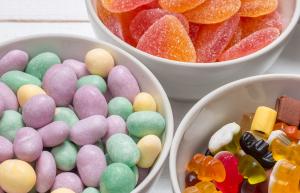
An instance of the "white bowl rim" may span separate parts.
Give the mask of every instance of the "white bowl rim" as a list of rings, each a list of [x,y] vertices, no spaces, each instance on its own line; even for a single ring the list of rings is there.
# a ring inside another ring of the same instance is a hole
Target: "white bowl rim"
[[[176,61],[155,56],[140,50],[130,45],[112,33],[101,21],[98,17],[96,12],[95,12],[93,7],[92,0],[86,0],[86,6],[89,13],[92,18],[105,32],[108,35],[115,41],[125,47],[132,52],[136,53],[144,57],[148,58],[157,62],[162,62],[171,65],[183,67],[196,68],[196,69],[201,68],[212,68],[223,67],[233,65],[241,65],[246,62],[253,59],[258,57],[274,49],[275,48],[286,39],[296,26],[298,21],[300,17],[300,0],[295,0],[296,4],[292,18],[290,22],[284,31],[280,35],[277,39],[267,46],[263,48],[256,52],[246,56],[232,60],[220,62],[206,63],[198,63],[184,62]]]
[[[204,108],[206,104],[218,97],[224,92],[228,91],[236,87],[248,85],[252,83],[266,80],[295,79],[300,80],[300,75],[296,74],[269,74],[267,75],[262,75],[254,76],[242,79],[232,82],[220,87],[217,89],[211,92],[197,102],[188,112],[184,117],[180,123],[175,133],[172,144],[170,153],[169,162],[169,168],[172,187],[175,193],[181,192],[178,181],[177,174],[176,166],[178,149],[183,136],[188,127],[191,123],[191,118],[198,112],[203,108]]]
[[[168,157],[172,142],[174,131],[174,123],[172,110],[171,105],[166,93],[158,80],[148,68],[137,59],[133,56],[125,51],[109,43],[99,40],[78,35],[62,34],[58,33],[54,34],[53,33],[49,34],[35,35],[31,35],[17,38],[0,43],[0,48],[12,44],[28,40],[28,41],[33,40],[41,39],[41,40],[49,38],[62,39],[69,39],[87,41],[98,44],[102,44],[115,50],[127,56],[131,60],[132,60],[134,64],[143,70],[152,80],[155,86],[159,91],[162,98],[163,104],[165,107],[165,119],[168,126],[165,130],[166,134],[165,135],[165,142],[162,150],[159,157],[156,161],[155,165],[152,167],[150,172],[146,178],[137,186],[135,188],[132,193],[138,192],[144,189],[151,181],[155,181],[154,177],[158,176],[161,170]]]

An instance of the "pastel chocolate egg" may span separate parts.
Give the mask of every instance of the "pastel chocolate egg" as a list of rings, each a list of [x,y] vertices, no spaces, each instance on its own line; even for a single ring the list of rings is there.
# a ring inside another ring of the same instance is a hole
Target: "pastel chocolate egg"
[[[161,141],[157,136],[153,135],[147,135],[139,140],[137,147],[139,148],[141,156],[139,162],[136,164],[141,168],[151,168],[158,156],[161,151],[162,147]]]
[[[153,97],[153,96],[148,93],[144,92],[140,92],[135,98],[133,104],[133,108],[135,112],[140,111],[156,111],[156,103]]]
[[[123,119],[123,118],[117,115],[112,115],[107,118],[108,128],[106,134],[103,139],[105,142],[113,135],[117,133],[122,133],[127,134],[126,122]]]
[[[19,103],[22,108],[26,102],[32,97],[41,94],[46,94],[46,92],[40,87],[35,85],[29,84],[27,84],[20,87],[17,92],[17,98]]]
[[[70,132],[70,139],[75,143],[78,145],[94,144],[95,143],[105,135],[107,130],[107,121],[105,117],[101,115],[95,115],[81,120],[75,124],[72,128]]]
[[[58,188],[54,190],[50,193],[76,193],[72,190],[67,188]]]
[[[7,139],[1,136],[0,137],[0,163],[6,160],[13,158],[14,154],[13,149],[13,144]]]
[[[1,100],[3,101],[6,110],[18,110],[19,105],[17,99],[16,95],[14,93],[7,85],[2,82],[0,82],[0,87],[1,93],[0,91]]]
[[[43,79],[43,87],[47,94],[53,98],[57,106],[65,106],[69,105],[72,101],[74,94],[76,90],[77,77],[74,71],[69,67],[65,65],[57,64],[53,66],[46,72],[46,73]]]
[[[0,120],[0,135],[11,141],[13,141],[17,132],[20,128],[24,127],[24,122],[23,124],[22,116],[19,112],[12,110],[8,110],[4,111]]]
[[[75,173],[69,172],[64,172],[59,174],[58,174],[55,179],[55,181],[53,185],[52,190],[55,190],[59,188],[67,188],[75,192],[76,193],[81,193],[83,190],[83,185],[80,179]]]
[[[89,73],[87,69],[85,64],[84,63],[74,59],[67,59],[63,61],[63,65],[65,65],[71,68],[72,68],[72,69],[76,74],[78,79],[82,77],[83,76],[89,75]]]
[[[62,121],[66,123],[71,127],[80,120],[78,118],[77,116],[73,110],[69,108],[65,107],[57,107],[55,111],[54,120],[55,121]]]
[[[1,58],[0,59],[0,76],[9,71],[16,70],[23,71],[25,68],[28,62],[28,59],[29,57],[27,53],[21,50],[12,50],[8,52]]]
[[[14,152],[17,158],[22,160],[25,161],[30,162],[34,161],[40,156],[43,149],[43,145],[42,140],[39,134],[35,129],[29,127],[26,127],[22,128],[18,131],[14,140],[13,146]]]
[[[103,172],[107,166],[105,156],[102,150],[98,147],[94,145],[86,145],[82,146],[78,153],[76,162],[78,171],[81,179],[85,186],[96,187],[99,185],[100,178]]]
[[[51,152],[54,157],[56,164],[57,168],[63,171],[70,171],[75,168],[76,163],[77,151],[77,147],[71,142],[67,140],[61,144],[52,149]]]
[[[106,100],[103,95],[96,87],[88,85],[85,85],[77,90],[74,96],[73,103],[74,109],[79,118],[82,119],[86,118],[93,115],[101,115],[106,116],[108,111],[107,103]]]
[[[56,174],[56,166],[54,158],[51,153],[47,151],[43,151],[40,156],[36,163],[36,172],[37,176],[36,189],[39,193],[44,193],[48,191],[52,186],[55,180]]]

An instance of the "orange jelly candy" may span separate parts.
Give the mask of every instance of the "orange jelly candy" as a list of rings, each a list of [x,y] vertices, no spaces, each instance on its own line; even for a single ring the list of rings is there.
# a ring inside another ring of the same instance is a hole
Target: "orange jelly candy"
[[[198,183],[194,186],[189,187],[185,189],[183,193],[222,193],[221,191],[217,191],[216,186],[211,182],[200,182]]]
[[[282,131],[284,131],[288,137],[294,140],[300,140],[300,129],[299,131],[297,126],[287,126],[283,128]]]
[[[189,31],[189,24],[185,17],[181,14],[173,14],[169,12],[159,8],[155,8],[157,9],[149,9],[140,11],[134,18],[131,23],[129,28],[132,36],[137,42],[140,38],[151,25],[161,18],[166,15],[173,15],[178,18],[184,27],[185,27],[186,31]]]
[[[126,12],[133,10],[143,5],[148,4],[154,1],[155,0],[101,0],[102,4],[105,8],[111,12],[115,13],[119,13]]]
[[[223,164],[220,160],[216,159],[211,156],[206,156],[202,154],[197,154],[193,156],[192,160],[188,163],[187,167],[187,171],[190,172],[194,172],[196,173],[199,180],[204,181],[210,181],[214,180],[217,182],[222,182],[225,180],[226,174],[225,168]]]
[[[234,59],[242,57],[253,53],[263,48],[268,45],[280,36],[280,31],[276,28],[270,27],[272,28],[265,28],[254,33],[241,40],[241,41],[230,48],[223,53],[219,59],[219,61],[225,61]]]
[[[240,19],[239,15],[235,15],[235,16],[224,22],[219,24],[205,25],[202,26],[197,39],[196,42],[195,46],[197,55],[197,62],[215,62],[221,55],[227,46],[230,42],[238,28],[239,23]]]
[[[225,50],[226,50],[236,44],[241,41],[242,37],[242,29],[240,25],[239,24],[230,42],[227,46]]]
[[[170,15],[166,15],[154,23],[144,34],[140,39],[138,43],[137,48],[150,54],[168,59],[186,62],[196,62],[196,54],[195,49],[191,40],[187,32],[184,27],[178,19],[174,16]]]
[[[271,13],[277,9],[278,5],[278,0],[241,0],[242,4],[239,12],[242,17],[256,17],[265,15]]]
[[[206,1],[204,0],[159,0],[159,3],[162,8],[169,11],[177,13],[182,13],[192,9],[196,7]]]
[[[184,14],[188,20],[189,21],[195,23],[206,24],[210,24],[219,23],[224,21],[228,19],[234,15],[239,11],[241,5],[241,1],[239,0],[206,0],[206,1],[197,7],[191,10],[184,13]]]
[[[243,37],[245,37],[255,32],[264,28],[270,27],[274,27],[282,31],[283,25],[280,14],[276,11],[270,14],[263,16],[253,18],[249,17],[245,17],[241,18],[241,22],[242,32]]]

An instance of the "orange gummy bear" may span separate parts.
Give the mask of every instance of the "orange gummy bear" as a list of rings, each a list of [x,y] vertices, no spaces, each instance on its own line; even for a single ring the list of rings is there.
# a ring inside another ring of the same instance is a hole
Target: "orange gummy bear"
[[[246,37],[256,31],[260,30],[264,28],[270,27],[274,27],[281,31],[282,31],[283,25],[280,14],[276,11],[266,15],[262,16],[253,18],[249,17],[245,17],[241,18],[241,22],[242,32],[243,37]]]
[[[196,54],[195,49],[191,40],[187,32],[184,27],[178,19],[174,16],[170,15],[166,15],[154,23],[144,34],[140,39],[138,43],[137,48],[150,54],[161,57],[173,60],[187,62],[196,62]]]
[[[159,3],[162,8],[169,11],[177,13],[182,13],[192,9],[198,6],[204,2],[206,1],[204,0],[169,0],[159,0]]]
[[[242,17],[256,17],[266,15],[276,10],[278,6],[278,0],[241,0],[242,4],[239,12]]]
[[[216,159],[211,156],[206,156],[202,154],[195,154],[192,159],[188,164],[187,166],[187,170],[188,172],[192,172],[192,171],[196,173],[199,180],[204,181],[210,181],[214,180],[217,182],[222,182],[225,180],[226,174],[225,168],[223,164],[220,160]]]
[[[224,21],[228,19],[234,15],[238,12],[241,6],[241,1],[239,0],[206,0],[205,2],[201,4],[197,7],[191,10],[184,13],[184,14],[188,20],[189,21],[195,23],[206,24],[210,24],[219,23]]]
[[[155,0],[101,0],[102,3],[105,8],[111,12],[115,13],[119,13],[126,12],[133,10],[143,5],[148,4],[154,1]]]
[[[200,182],[198,183],[194,186],[189,187],[185,189],[183,193],[223,193],[219,191],[218,192],[215,186],[212,182]]]
[[[271,43],[280,36],[280,31],[276,28],[270,27],[272,28],[265,28],[256,32],[255,32],[243,39],[238,43],[233,46],[224,52],[219,59],[219,61],[224,61],[231,60],[245,56],[253,53],[263,48]]]
[[[229,44],[238,28],[239,23],[240,19],[239,15],[234,16],[228,20],[219,24],[204,25],[202,26],[197,38],[195,45],[197,56],[197,62],[215,62],[221,55],[227,46]]]

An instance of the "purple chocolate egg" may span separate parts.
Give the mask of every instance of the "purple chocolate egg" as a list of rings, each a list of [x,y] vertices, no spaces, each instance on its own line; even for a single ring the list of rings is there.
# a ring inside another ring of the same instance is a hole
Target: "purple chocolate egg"
[[[13,144],[7,139],[1,136],[0,137],[0,163],[6,160],[13,158],[14,155],[13,150]]]
[[[27,53],[23,51],[19,50],[11,50],[3,56],[0,60],[0,76],[9,71],[16,70],[20,71],[24,71],[25,68],[28,62],[28,60],[29,58]]]
[[[19,107],[18,101],[16,96],[12,90],[5,84],[2,82],[0,82],[0,94],[1,98],[4,102],[5,106],[5,110],[13,110],[17,111]]]
[[[89,75],[89,73],[86,67],[85,63],[79,61],[74,59],[68,59],[63,61],[63,65],[65,65],[73,69],[73,70],[76,74],[78,79],[83,76]]]
[[[63,172],[59,174],[58,174],[55,179],[54,186],[53,184],[52,190],[54,190],[60,188],[68,188],[72,190],[76,193],[81,193],[83,190],[83,185],[81,180],[75,173],[69,172]]]
[[[124,120],[124,119],[117,115],[112,115],[107,118],[108,128],[106,134],[103,139],[105,143],[107,141],[109,137],[117,133],[120,133],[127,134],[127,129],[126,124]]]

